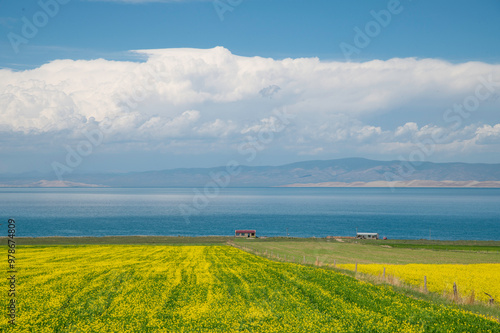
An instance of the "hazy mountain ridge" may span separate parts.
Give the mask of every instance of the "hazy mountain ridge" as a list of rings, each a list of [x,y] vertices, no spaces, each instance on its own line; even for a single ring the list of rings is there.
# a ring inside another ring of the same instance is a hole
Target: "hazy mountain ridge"
[[[224,186],[231,187],[261,187],[303,184],[336,183],[343,183],[398,182],[408,182],[417,180],[441,182],[445,181],[460,182],[491,182],[500,181],[500,164],[439,163],[425,162],[417,164],[398,161],[378,161],[360,158],[349,158],[345,159],[309,161],[299,162],[278,166],[239,166],[240,173],[224,179]],[[65,175],[64,180],[60,185],[65,186],[83,187],[88,186],[135,187],[202,187],[211,182],[216,175],[228,175],[224,166],[213,168],[189,168],[142,172],[118,173],[94,173],[80,174],[76,173]],[[53,174],[43,174],[34,173],[21,175],[0,175],[0,184],[7,186],[25,186],[33,185],[43,180],[48,188],[55,181],[61,181]]]
[[[33,188],[39,188],[37,187],[46,188],[44,187],[51,188],[58,188],[81,187],[107,187],[107,186],[92,184],[73,182],[68,181],[50,180],[42,180],[30,183],[12,184],[0,184],[0,187],[10,187]]]
[[[393,188],[404,187],[425,187],[434,188],[438,187],[455,188],[459,187],[462,188],[500,188],[500,181],[444,181],[422,180],[412,180],[410,181],[384,181],[362,182],[354,182],[350,183],[340,182],[328,182],[320,183],[284,185],[280,187],[389,187]]]

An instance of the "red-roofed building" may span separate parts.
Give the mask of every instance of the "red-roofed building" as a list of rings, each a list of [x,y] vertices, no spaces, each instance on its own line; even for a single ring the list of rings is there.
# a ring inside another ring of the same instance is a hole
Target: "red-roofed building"
[[[235,230],[235,237],[256,237],[256,230]]]

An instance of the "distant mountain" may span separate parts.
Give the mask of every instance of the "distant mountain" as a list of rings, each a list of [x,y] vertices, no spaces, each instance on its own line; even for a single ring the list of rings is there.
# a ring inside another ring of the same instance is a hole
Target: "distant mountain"
[[[80,187],[106,187],[106,186],[91,184],[71,182],[70,181],[48,180],[41,180],[36,182],[28,183],[18,183],[20,182],[9,184],[0,184],[0,187],[20,187],[35,188],[39,187],[56,188]]]
[[[413,163],[398,161],[378,161],[360,158],[347,158],[345,159],[306,161],[279,166],[262,166],[258,167],[242,166],[237,167],[238,174],[229,175],[226,167],[204,168],[189,168],[142,172],[122,173],[78,174],[74,173],[65,176],[62,185],[81,187],[89,186],[132,187],[202,187],[213,181],[219,182],[221,187],[260,187],[281,186],[295,184],[309,184],[309,186],[326,186],[317,183],[351,183],[359,182],[363,183],[376,182],[381,186],[385,182],[391,182],[398,181],[400,186],[404,186],[411,181],[435,181],[436,186],[447,186],[445,181],[465,183],[456,183],[455,187],[461,184],[472,184],[476,187],[482,187],[477,182],[490,182],[488,186],[497,186],[491,182],[500,181],[500,164],[438,163],[427,162]],[[44,174],[33,173],[18,175],[0,175],[0,184],[11,186],[24,186],[37,183],[48,186],[58,180],[54,174]],[[428,186],[429,182],[422,182],[422,187]],[[411,186],[419,186],[417,182],[413,182]]]
[[[393,188],[408,187],[416,187],[423,188],[421,187],[434,188],[438,187],[455,188],[500,188],[500,181],[445,181],[423,180],[413,180],[409,181],[383,181],[361,182],[354,182],[350,183],[340,182],[331,182],[315,183],[305,184],[301,183],[286,185],[281,186],[283,187],[389,187]]]

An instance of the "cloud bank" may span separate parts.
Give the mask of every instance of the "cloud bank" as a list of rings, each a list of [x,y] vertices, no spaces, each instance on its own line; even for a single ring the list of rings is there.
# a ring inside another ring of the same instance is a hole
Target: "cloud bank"
[[[0,69],[0,136],[17,140],[2,140],[1,151],[27,150],[42,142],[42,149],[56,148],[84,137],[82,133],[106,124],[108,129],[103,142],[115,152],[129,152],[136,149],[194,155],[199,152],[237,152],[239,144],[263,131],[272,129],[276,110],[285,110],[294,117],[292,122],[273,138],[272,148],[293,156],[313,155],[322,158],[329,158],[348,153],[353,156],[377,155],[381,158],[391,158],[410,153],[420,144],[434,140],[433,151],[455,157],[480,151],[498,153],[500,145],[500,65],[472,62],[457,64],[435,59],[396,58],[385,61],[377,60],[362,63],[325,61],[315,58],[281,59],[236,56],[222,46],[211,49],[165,49],[132,51],[146,57],[144,62],[111,61],[102,59],[88,61],[56,60],[32,70],[18,71]]]

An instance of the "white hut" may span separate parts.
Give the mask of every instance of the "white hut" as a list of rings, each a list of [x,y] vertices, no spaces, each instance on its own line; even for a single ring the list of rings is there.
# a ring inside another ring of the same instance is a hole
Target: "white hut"
[[[361,239],[379,239],[379,234],[377,233],[359,233],[359,232],[356,234],[356,238]]]

